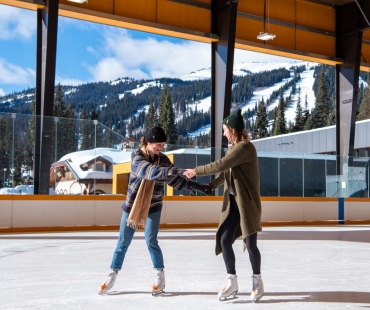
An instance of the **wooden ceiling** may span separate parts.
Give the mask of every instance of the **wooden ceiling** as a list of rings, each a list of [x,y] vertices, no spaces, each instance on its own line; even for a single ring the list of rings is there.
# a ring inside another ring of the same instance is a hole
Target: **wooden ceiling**
[[[237,18],[235,47],[241,49],[333,65],[344,62],[338,55],[336,40],[338,33],[338,26],[352,24],[348,31],[363,31],[361,70],[369,71],[370,53],[370,34],[367,16],[370,20],[370,1],[362,0],[351,1],[343,0],[239,0]],[[77,19],[169,36],[209,43],[219,41],[219,36],[211,31],[212,5],[212,0],[90,0],[86,3],[79,4],[64,0],[60,0],[59,15]],[[0,0],[0,4],[34,10],[45,7],[45,2],[41,0]],[[258,40],[257,35],[261,32],[268,32],[276,35],[275,39],[267,41]],[[348,13],[344,21],[338,21],[338,9]]]

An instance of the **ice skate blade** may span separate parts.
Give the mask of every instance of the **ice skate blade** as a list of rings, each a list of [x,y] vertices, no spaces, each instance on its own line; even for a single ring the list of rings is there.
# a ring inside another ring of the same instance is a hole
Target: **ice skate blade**
[[[253,298],[252,299],[254,303],[258,303],[263,296],[262,294],[261,296]]]
[[[107,291],[99,290],[98,295],[108,295],[108,292],[110,291]]]
[[[236,291],[227,296],[219,296],[219,301],[224,301],[231,300],[237,298],[236,295],[238,291]]]
[[[163,290],[159,290],[161,291],[152,291],[152,296],[158,296],[166,292]]]
[[[100,289],[98,293],[98,295],[103,295],[107,293],[108,292],[103,290],[105,289]]]
[[[152,294],[152,296],[157,296],[164,293],[166,291],[164,291],[165,289],[165,285],[161,290],[157,290],[156,287],[157,286],[153,287],[151,292]]]

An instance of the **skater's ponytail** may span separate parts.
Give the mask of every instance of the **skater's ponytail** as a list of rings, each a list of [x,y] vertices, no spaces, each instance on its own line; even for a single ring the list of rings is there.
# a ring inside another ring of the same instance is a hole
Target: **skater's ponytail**
[[[143,137],[140,139],[140,145],[139,146],[140,148],[144,146],[146,147],[148,144],[148,143],[145,138],[145,136],[141,136]]]

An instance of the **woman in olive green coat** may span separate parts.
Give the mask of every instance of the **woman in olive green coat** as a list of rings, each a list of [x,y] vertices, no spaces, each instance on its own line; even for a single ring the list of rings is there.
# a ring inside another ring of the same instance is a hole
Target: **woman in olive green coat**
[[[216,256],[222,252],[227,272],[226,285],[218,294],[220,300],[224,300],[231,296],[235,297],[238,290],[237,277],[235,267],[235,256],[232,245],[237,238],[242,237],[243,243],[243,250],[248,249],[249,256],[253,272],[252,278],[253,288],[251,294],[252,300],[256,302],[263,296],[264,290],[260,272],[261,260],[260,252],[257,246],[257,232],[262,230],[261,223],[260,183],[258,165],[258,160],[256,150],[253,144],[249,141],[247,133],[245,129],[243,117],[240,109],[233,113],[223,121],[223,128],[224,134],[232,145],[223,158],[211,163],[191,169],[187,169],[184,175],[189,178],[206,175],[219,174],[209,185],[212,190],[224,184],[224,196],[221,215],[216,237]]]

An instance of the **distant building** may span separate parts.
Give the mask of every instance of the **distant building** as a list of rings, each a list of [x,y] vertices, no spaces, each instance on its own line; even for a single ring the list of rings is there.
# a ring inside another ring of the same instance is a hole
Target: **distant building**
[[[129,138],[125,137],[122,139],[121,150],[131,149],[135,147],[135,142],[136,142],[134,138]]]
[[[356,121],[355,136],[355,147],[356,157],[349,164],[344,175],[337,175],[336,168],[336,126],[332,126],[254,140],[252,142],[257,149],[259,160],[261,183],[261,196],[296,196],[311,197],[315,196],[332,197],[369,197],[370,171],[370,120]]]
[[[336,126],[330,126],[326,127],[276,136],[254,140],[252,141],[258,151],[271,152],[285,152],[309,154],[336,154]],[[355,143],[354,147],[358,157],[370,157],[370,119],[356,122],[355,135]]]
[[[70,153],[64,156],[58,161],[52,164],[50,171],[50,186],[57,194],[68,195],[106,194],[112,194],[112,177],[113,165],[122,161],[127,161],[130,157],[131,153],[111,148],[96,148],[96,149],[81,151]]]

